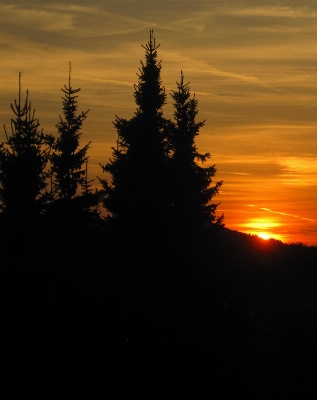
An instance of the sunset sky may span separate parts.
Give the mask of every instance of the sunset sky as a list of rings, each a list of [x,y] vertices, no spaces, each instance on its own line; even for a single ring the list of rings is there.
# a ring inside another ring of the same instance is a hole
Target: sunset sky
[[[317,0],[286,1],[238,0],[131,0],[23,1],[0,1],[0,42],[1,50],[0,73],[0,122],[10,128],[11,111],[10,104],[18,97],[18,73],[22,71],[22,93],[29,89],[30,99],[45,133],[56,135],[56,127],[61,111],[61,87],[68,82],[68,64],[72,62],[72,87],[81,89],[78,104],[79,112],[91,109],[83,126],[81,144],[91,141],[89,170],[90,180],[97,176],[104,177],[98,163],[105,164],[111,156],[111,148],[115,143],[117,134],[112,124],[116,115],[130,119],[136,110],[133,94],[140,62],[144,58],[144,49],[140,46],[149,40],[149,30],[153,28],[156,43],[160,43],[158,58],[162,60],[162,81],[168,95],[164,113],[165,118],[172,118],[172,103],[169,93],[176,88],[181,69],[198,101],[198,121],[207,120],[196,142],[200,152],[211,152],[210,162],[218,167],[215,181],[224,181],[221,193],[213,200],[220,203],[217,214],[224,213],[226,227],[249,233],[267,234],[271,237],[288,242],[300,241],[313,246],[317,241]],[[5,140],[3,128],[0,132],[0,142]]]

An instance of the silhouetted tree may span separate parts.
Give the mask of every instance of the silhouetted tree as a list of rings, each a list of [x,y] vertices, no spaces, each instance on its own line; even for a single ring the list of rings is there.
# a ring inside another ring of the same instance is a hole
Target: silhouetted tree
[[[171,178],[172,198],[173,216],[177,226],[185,232],[191,232],[196,230],[204,224],[216,223],[221,224],[224,216],[216,217],[216,213],[217,204],[210,204],[211,199],[217,194],[222,182],[217,182],[215,186],[211,186],[212,179],[215,175],[216,171],[215,165],[204,168],[196,162],[204,163],[210,157],[210,153],[200,154],[197,150],[195,143],[195,138],[199,133],[200,128],[204,126],[205,121],[199,122],[194,122],[197,114],[197,101],[194,97],[190,99],[190,92],[189,83],[184,84],[184,76],[181,72],[181,81],[177,85],[177,91],[172,91],[171,95],[174,101],[174,125],[171,131],[170,142],[172,151],[171,164]]]
[[[11,137],[8,134],[4,126],[7,142],[0,144],[0,194],[2,203],[1,207],[6,214],[20,218],[27,219],[28,217],[31,219],[42,211],[42,200],[41,191],[46,188],[48,174],[45,170],[49,158],[51,146],[53,145],[54,139],[52,135],[44,135],[42,130],[39,130],[39,120],[34,117],[35,111],[31,109],[31,103],[28,98],[28,90],[26,93],[26,98],[23,106],[21,103],[21,86],[20,82],[21,74],[19,74],[19,97],[18,102],[11,103],[11,108],[15,116],[11,121]]]
[[[167,203],[166,193],[164,189],[167,157],[166,129],[169,122],[163,118],[162,107],[165,103],[166,95],[161,83],[160,73],[161,69],[161,63],[157,61],[157,50],[159,46],[155,44],[153,37],[153,31],[150,31],[150,41],[143,47],[145,51],[145,65],[141,60],[141,65],[138,82],[135,86],[134,98],[138,107],[133,118],[129,120],[117,117],[114,123],[118,133],[117,148],[112,147],[113,157],[111,161],[101,168],[112,175],[111,185],[105,180],[101,180],[104,190],[104,205],[117,220],[122,220],[133,225],[137,220],[139,226],[151,225],[155,229],[163,220]]]
[[[76,94],[81,90],[71,88],[71,68],[69,74],[69,81],[68,85],[61,89],[64,94],[62,98],[64,120],[60,115],[60,121],[56,126],[59,135],[54,146],[54,152],[51,157],[51,161],[53,178],[53,196],[64,200],[65,203],[70,203],[71,199],[75,197],[78,186],[82,185],[84,181],[85,169],[83,166],[87,160],[87,151],[91,142],[90,142],[82,148],[78,150],[79,144],[79,139],[81,135],[80,130],[89,110],[76,116],[77,108]]]
[[[87,174],[88,170],[88,159],[87,152],[91,142],[80,148],[79,142],[82,134],[81,130],[83,122],[87,117],[88,110],[77,115],[77,99],[80,89],[73,89],[71,85],[71,65],[69,71],[69,80],[68,85],[61,89],[64,94],[62,98],[63,110],[63,117],[60,115],[60,120],[56,127],[58,131],[58,137],[54,145],[54,151],[51,157],[51,192],[48,196],[47,212],[48,224],[55,228],[50,231],[58,231],[58,235],[54,235],[51,239],[64,255],[64,260],[71,259],[75,254],[79,254],[79,241],[84,240],[87,242],[92,236],[93,227],[94,223],[100,221],[98,208],[99,196],[98,191],[92,192],[91,187]],[[85,252],[81,248],[82,252],[81,258],[84,259]]]

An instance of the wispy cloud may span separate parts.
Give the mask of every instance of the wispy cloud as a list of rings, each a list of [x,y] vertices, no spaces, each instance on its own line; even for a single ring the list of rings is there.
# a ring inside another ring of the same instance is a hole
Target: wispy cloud
[[[115,85],[126,86],[133,87],[134,85],[134,83],[132,82],[122,81],[110,79],[96,79],[92,78],[88,80],[91,82],[102,83],[107,83]]]
[[[144,21],[136,17],[130,17],[110,12],[98,7],[71,5],[43,5],[37,8],[19,6],[15,4],[5,5],[1,8],[0,21],[4,27],[9,23],[12,32],[12,27],[17,27],[16,32],[25,30],[26,36],[35,31],[49,32],[51,34],[64,35],[75,37],[88,38],[120,35],[133,32],[140,30],[153,28],[156,24],[152,21]]]
[[[264,211],[271,213],[280,215],[285,216],[287,216],[300,219],[303,220],[311,222],[317,222],[317,220],[309,218],[303,217],[297,215],[281,212],[272,210],[268,208],[260,207],[258,207],[254,205],[246,205],[249,207],[257,208]]]
[[[298,185],[302,186],[307,185],[316,185],[317,165],[317,155],[314,154],[310,155],[301,154],[296,156],[287,156],[282,157],[280,163],[283,169],[281,176],[282,181],[287,184]]]
[[[275,33],[284,34],[288,34],[295,35],[293,34],[312,33],[316,33],[317,29],[316,25],[308,25],[304,24],[300,26],[289,26],[284,24],[278,23],[273,25],[267,26],[253,26],[248,28],[248,30],[253,32],[262,33],[277,34]]]
[[[212,93],[200,92],[196,91],[195,93],[196,95],[211,96],[219,97],[224,98],[231,98],[229,99],[237,98],[241,98],[241,96],[233,95],[224,95]]]
[[[205,68],[198,68],[197,67],[196,72],[200,72],[205,74],[209,74],[217,77],[226,78],[233,80],[245,82],[260,85],[267,87],[269,86],[267,83],[262,81],[258,78],[254,76],[239,74],[239,73],[222,70],[214,68],[212,69],[207,65],[206,64]]]
[[[14,4],[2,6],[0,17],[1,24],[5,25],[9,22],[11,27],[16,25],[22,33],[23,31],[23,27],[27,28],[36,29],[47,31],[54,31],[58,32],[65,31],[71,31],[74,27],[74,18],[71,12],[61,13],[57,11],[42,8],[36,9],[20,7]]]
[[[240,9],[240,10],[237,9],[232,12],[232,14],[246,16],[257,16],[275,18],[299,18],[316,19],[317,15],[317,12],[309,10],[302,8],[286,6],[256,6],[256,7]]]
[[[249,176],[253,174],[249,173],[237,172],[225,172],[228,174],[238,175],[242,175]]]
[[[176,30],[180,32],[188,32],[188,30],[190,30],[194,33],[201,33],[204,31],[206,24],[206,18],[204,17],[199,17],[195,18],[188,18],[175,21],[172,22],[167,24],[161,24],[161,26],[165,29],[169,29]]]

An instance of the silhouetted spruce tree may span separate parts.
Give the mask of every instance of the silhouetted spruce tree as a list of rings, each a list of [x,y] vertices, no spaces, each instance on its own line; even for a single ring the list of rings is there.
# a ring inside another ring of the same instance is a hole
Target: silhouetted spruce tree
[[[11,103],[11,108],[15,116],[11,121],[11,136],[9,136],[5,128],[6,142],[0,145],[0,185],[1,207],[6,214],[18,219],[31,221],[37,215],[42,211],[42,198],[41,191],[46,188],[47,182],[48,174],[45,170],[49,158],[51,146],[53,145],[54,139],[52,135],[44,135],[42,130],[39,130],[39,120],[34,117],[35,111],[31,109],[31,103],[28,98],[28,90],[24,104],[21,104],[21,94],[20,73],[19,78],[19,97],[18,102]]]
[[[210,153],[200,154],[197,150],[195,143],[195,138],[199,133],[200,128],[204,126],[205,121],[197,122],[195,120],[197,113],[197,101],[195,97],[190,98],[190,92],[189,83],[184,84],[184,77],[181,72],[181,81],[177,85],[177,91],[172,91],[171,96],[174,101],[174,126],[171,132],[170,143],[172,151],[171,162],[170,160],[173,213],[173,217],[177,227],[186,233],[194,232],[205,224],[215,223],[222,224],[223,216],[217,217],[215,213],[218,204],[210,204],[211,199],[217,194],[222,182],[217,182],[215,186],[211,186],[212,180],[216,172],[215,164],[206,168],[200,166],[197,162],[203,163],[210,157]]]
[[[157,50],[159,46],[155,44],[153,37],[153,31],[150,31],[150,41],[143,47],[145,51],[145,63],[141,62],[141,67],[134,93],[135,101],[138,106],[134,116],[129,120],[117,117],[114,123],[118,133],[117,148],[113,147],[113,157],[111,161],[101,168],[112,175],[111,185],[105,180],[101,180],[104,190],[104,205],[117,221],[123,221],[131,226],[138,223],[138,229],[150,225],[153,231],[161,224],[163,224],[167,203],[166,193],[164,188],[165,182],[167,153],[166,136],[166,129],[169,122],[163,118],[162,107],[165,103],[166,95],[161,83],[160,73],[161,69],[161,63],[157,61]]]
[[[69,209],[73,204],[72,200],[75,198],[78,187],[84,185],[85,179],[85,169],[84,165],[88,159],[87,155],[87,151],[91,142],[79,150],[79,139],[81,135],[80,130],[89,110],[76,116],[77,108],[76,94],[81,90],[71,88],[71,68],[69,74],[69,81],[68,85],[61,89],[64,94],[62,98],[64,120],[60,115],[60,121],[56,126],[59,135],[54,145],[54,152],[51,157],[52,188],[51,199],[60,199],[60,207]]]

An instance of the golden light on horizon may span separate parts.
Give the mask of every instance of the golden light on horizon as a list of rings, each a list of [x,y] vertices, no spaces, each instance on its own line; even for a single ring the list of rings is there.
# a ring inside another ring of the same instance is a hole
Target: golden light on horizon
[[[266,240],[270,239],[270,236],[266,233],[259,233],[258,236],[263,239]]]
[[[280,224],[274,219],[269,218],[265,218],[261,219],[259,218],[257,219],[253,219],[248,222],[244,224],[244,227],[253,229],[258,230],[265,230],[273,228],[280,226]]]
[[[282,228],[282,225],[276,219],[270,218],[254,218],[245,223],[241,225],[241,231],[245,233],[256,235],[265,240],[274,239],[278,240],[285,241],[285,237],[280,233],[278,232],[278,228]]]

